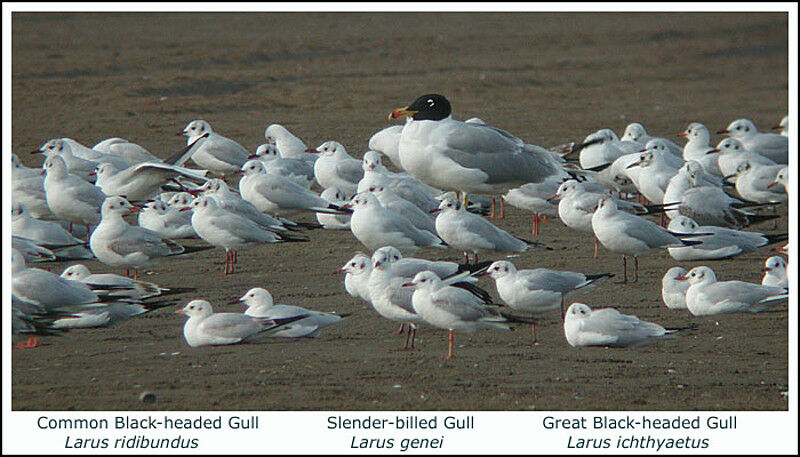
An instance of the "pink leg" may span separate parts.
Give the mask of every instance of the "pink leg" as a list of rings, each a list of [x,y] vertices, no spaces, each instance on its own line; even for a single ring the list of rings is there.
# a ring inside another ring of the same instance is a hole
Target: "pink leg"
[[[401,335],[403,332],[405,328],[405,324],[401,323],[401,324],[399,328],[396,332],[392,332],[397,335]]]
[[[538,235],[539,233],[539,215],[534,213],[532,217],[532,232],[531,230],[532,235]]]
[[[445,358],[445,359],[449,359],[453,358],[454,354],[453,355],[454,343],[454,332],[453,330],[449,330],[448,341],[448,354]]]

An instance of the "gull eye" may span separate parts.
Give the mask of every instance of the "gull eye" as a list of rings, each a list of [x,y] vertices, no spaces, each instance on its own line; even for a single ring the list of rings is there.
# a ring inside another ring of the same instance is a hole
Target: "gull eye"
[[[434,100],[432,99],[428,99],[427,102],[429,107],[433,107],[435,104]]]
[[[428,281],[427,280],[423,278],[424,279],[420,279],[420,282],[424,283],[424,282]]]
[[[399,257],[397,256],[393,256],[394,261],[395,260],[399,260]]]

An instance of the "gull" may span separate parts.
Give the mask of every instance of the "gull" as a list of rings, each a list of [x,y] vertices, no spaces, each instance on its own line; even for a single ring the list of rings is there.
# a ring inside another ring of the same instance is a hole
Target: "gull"
[[[788,300],[788,289],[774,286],[768,286],[741,281],[718,281],[714,271],[706,266],[699,266],[692,269],[684,276],[678,278],[689,282],[690,286],[687,291],[686,300],[688,310],[695,316],[713,315],[722,313],[745,312],[759,312],[778,302]]]
[[[785,167],[781,165],[768,165],[752,164],[748,161],[743,161],[739,165],[736,171],[736,179],[735,186],[738,193],[741,197],[751,202],[764,203],[783,203],[788,202],[788,195],[785,188],[781,188],[778,186],[771,186],[778,172]]]
[[[640,155],[639,161],[633,163],[627,166],[627,168],[640,167],[642,168],[638,176],[637,188],[641,194],[651,202],[657,204],[664,204],[664,193],[670,178],[677,173],[679,167],[674,167],[668,164],[664,157],[664,153],[654,148],[646,148]]]
[[[94,145],[92,149],[103,153],[116,155],[121,157],[132,165],[144,162],[162,162],[162,159],[155,156],[142,146],[119,137],[113,137],[101,141]]]
[[[467,258],[469,252],[473,252],[475,264],[479,252],[489,251],[505,253],[517,253],[526,251],[530,246],[552,249],[542,244],[520,239],[499,228],[481,216],[467,212],[458,200],[451,197],[445,197],[440,203],[436,220],[436,232],[449,247],[464,251]]]
[[[59,224],[54,222],[38,220],[29,213],[24,205],[17,202],[12,202],[12,217],[11,230],[13,235],[20,236],[46,247],[50,249],[64,247],[83,245],[85,242],[77,238],[72,235]]]
[[[593,275],[586,275],[581,273],[551,270],[543,268],[517,270],[514,264],[508,261],[496,261],[489,266],[485,273],[495,280],[495,285],[500,298],[513,310],[531,314],[539,314],[559,309],[564,317],[564,303],[568,295],[577,290],[591,286],[601,279],[614,276],[609,273]],[[531,323],[534,344],[537,343],[535,324]]]
[[[338,230],[350,230],[350,214],[345,214],[316,213],[317,220],[325,229]],[[328,187],[319,196],[330,203],[341,207],[349,202],[347,195],[340,189],[336,187]]]
[[[187,148],[181,153],[170,158],[166,162],[180,167],[190,158],[203,169],[222,176],[235,174],[247,160],[250,154],[242,145],[213,131],[209,123],[203,120],[193,120],[177,135],[183,135],[187,137]]]
[[[509,190],[503,197],[506,202],[510,205],[533,213],[531,235],[539,235],[539,228],[540,222],[546,222],[548,216],[553,217],[558,216],[558,204],[549,198],[556,193],[563,179],[555,177],[549,178],[540,183],[529,183],[514,189]]]
[[[700,242],[683,240],[678,237],[683,235],[675,234],[642,217],[630,214],[619,210],[616,203],[613,199],[607,197],[600,200],[592,218],[592,225],[594,233],[601,244],[607,249],[623,255],[623,283],[627,282],[627,256],[634,256],[634,282],[638,282],[638,257],[649,252],[654,249],[699,244]]]
[[[108,196],[122,196],[131,201],[144,201],[152,198],[159,193],[161,186],[173,181],[180,176],[204,183],[206,170],[197,171],[157,162],[144,162],[121,170],[111,163],[102,163],[95,169],[96,179],[95,185],[100,188]]]
[[[788,193],[789,175],[789,171],[788,166],[779,169],[772,183],[766,186],[770,189],[776,186],[783,186],[784,191]]]
[[[40,149],[30,152],[33,154],[43,154],[47,158],[54,156],[60,157],[63,161],[69,173],[78,177],[87,182],[92,183],[95,179],[92,174],[98,164],[96,161],[83,158],[74,155],[69,144],[62,139],[53,139],[43,144]]]
[[[55,319],[52,325],[54,329],[70,329],[85,328],[108,327],[117,325],[133,317],[141,315],[151,311],[176,304],[174,302],[164,301],[143,303],[127,300],[121,301],[107,301],[85,305],[71,306],[59,309],[60,313],[68,313],[68,315]]]
[[[128,269],[134,269],[134,279],[138,279],[138,269],[155,264],[166,257],[207,249],[207,247],[185,247],[155,232],[141,227],[129,225],[122,217],[138,209],[121,197],[108,197],[102,204],[102,220],[92,234],[89,241],[91,250],[100,262],[115,267],[124,267]]]
[[[577,147],[580,149],[579,162],[582,169],[590,169],[609,164],[613,162],[620,157],[627,154],[640,151],[638,147],[634,150],[622,146],[616,134],[611,129],[602,129],[587,136],[583,143]]]
[[[371,303],[371,299],[369,293],[369,281],[372,270],[372,262],[369,256],[361,253],[357,253],[338,270],[339,273],[345,273],[345,289],[349,295],[356,298],[360,298],[366,302]]]
[[[540,182],[557,171],[560,167],[551,153],[540,147],[527,144],[508,132],[489,125],[456,121],[451,116],[451,106],[446,98],[437,94],[419,96],[410,106],[392,111],[391,118],[410,116],[412,120],[407,122],[403,129],[399,145],[400,161],[407,172],[424,183],[439,189],[472,193],[497,195],[505,193],[510,189],[529,182]]]
[[[738,139],[747,150],[760,154],[770,159],[779,164],[788,165],[788,137],[779,134],[771,133],[762,133],[758,131],[754,123],[748,119],[737,119],[729,124],[727,128],[716,132],[719,134],[727,134],[732,138]]]
[[[321,330],[340,321],[344,316],[334,314],[308,310],[301,307],[281,304],[275,305],[272,296],[265,288],[252,288],[242,296],[239,300],[247,306],[245,315],[258,318],[279,319],[293,318],[299,316],[305,316],[273,332],[270,336],[289,338],[312,337],[318,337]]]
[[[226,345],[244,343],[255,343],[262,342],[264,337],[268,337],[288,324],[306,317],[302,315],[284,319],[271,319],[251,317],[241,313],[214,313],[211,304],[205,300],[192,300],[176,313],[185,315],[189,317],[184,326],[183,333],[187,344],[192,347],[211,345]]]
[[[742,162],[747,161],[752,164],[777,165],[774,161],[757,153],[747,150],[739,140],[732,138],[725,138],[715,148],[719,150],[718,165],[721,176],[726,176],[735,175],[737,169]]]
[[[740,254],[752,252],[761,247],[774,243],[788,240],[788,233],[767,235],[761,233],[740,231],[716,226],[701,226],[691,218],[684,216],[678,216],[670,221],[668,231],[688,235],[694,233],[702,235],[694,238],[682,238],[686,240],[702,241],[700,245],[668,248],[671,258],[681,261],[708,260],[715,260],[731,258]]]
[[[686,293],[690,285],[686,280],[677,279],[686,275],[687,271],[684,267],[677,266],[671,268],[667,271],[662,279],[662,287],[661,291],[663,303],[670,309],[687,309],[686,298]]]
[[[34,304],[43,310],[54,311],[59,308],[74,305],[95,303],[100,299],[99,295],[83,283],[63,278],[48,271],[27,267],[23,255],[18,251],[12,248],[12,271],[11,277],[12,293],[24,300]]]
[[[350,156],[343,145],[335,141],[326,141],[315,149],[321,156],[316,161],[313,168],[316,181],[324,188],[333,187],[337,187],[341,189],[349,195],[356,194],[359,181],[363,178],[364,174],[361,161]]]
[[[615,190],[621,193],[637,193],[638,176],[642,169],[641,167],[630,167],[628,166],[639,161],[641,152],[637,151],[636,153],[626,154],[615,159],[610,165],[605,164],[593,169],[596,170],[601,167],[603,168],[593,176],[597,183],[610,190]]]
[[[12,235],[12,249],[18,251],[24,258],[26,262],[42,262],[53,261],[57,259],[55,253],[51,250],[37,244],[33,241],[25,238],[14,235]]]
[[[191,224],[192,212],[185,212],[160,200],[155,200],[145,204],[139,212],[137,221],[139,226],[157,233],[165,238],[172,239],[197,238],[198,236]]]
[[[485,302],[480,298],[463,289],[447,285],[431,271],[425,271],[417,274],[411,282],[407,282],[402,286],[415,288],[412,297],[413,310],[428,324],[438,328],[448,330],[448,355],[444,358],[449,359],[453,357],[454,339],[454,331],[471,333],[480,328],[486,328],[510,330],[507,319],[494,310],[484,306]]]
[[[249,219],[245,217],[220,208],[212,197],[199,196],[190,204],[193,211],[191,222],[195,231],[203,240],[216,247],[223,248],[226,252],[226,261],[224,275],[234,274],[234,260],[238,249],[257,243],[276,243],[286,241],[300,241],[300,239],[290,238],[265,229]]]
[[[700,224],[739,229],[757,222],[776,218],[776,215],[757,215],[743,210],[748,206],[753,206],[732,197],[719,187],[711,185],[701,185],[703,173],[702,166],[695,161],[689,161],[671,180],[665,193],[665,203],[678,203],[677,214],[673,208],[667,209],[669,218],[674,218],[678,215],[684,215],[693,219]]]
[[[36,169],[25,167],[20,161],[16,154],[12,154],[12,201],[17,202],[25,206],[33,217],[43,220],[52,220],[57,218],[50,210],[47,204],[44,188],[44,177],[42,169]]]
[[[404,126],[402,125],[395,125],[383,129],[372,135],[368,143],[369,149],[379,152],[389,158],[392,164],[401,169],[403,169],[399,154],[399,147],[400,139]]]
[[[393,192],[390,188],[382,186],[370,186],[366,191],[376,196],[381,205],[388,210],[403,215],[418,229],[434,233],[436,232],[435,219],[429,212],[425,212],[417,206]]]
[[[416,228],[404,215],[389,210],[383,207],[377,197],[370,193],[359,193],[354,196],[347,207],[352,207],[353,211],[350,222],[350,229],[354,236],[371,251],[387,245],[392,245],[404,252],[413,253],[421,247],[430,247],[445,248],[446,246],[440,238],[434,233]]]
[[[257,159],[263,162],[266,170],[271,173],[282,176],[308,189],[316,182],[314,174],[314,168],[313,163],[302,159],[288,158],[281,157],[280,152],[274,144],[265,143],[259,146],[256,150],[254,154],[249,156],[248,159]]]
[[[688,125],[684,132],[678,133],[678,136],[687,137],[688,141],[684,147],[682,156],[685,161],[695,160],[701,163],[706,171],[711,174],[718,176],[722,176],[719,166],[720,151],[716,148],[710,145],[711,135],[707,127],[701,123],[693,122]]]
[[[285,178],[266,172],[263,163],[257,160],[249,160],[241,168],[243,175],[239,182],[240,195],[255,206],[260,212],[275,214],[279,212],[288,212],[307,211],[337,213],[344,213],[343,209],[328,202],[315,193]]]
[[[364,153],[362,160],[362,168],[365,176],[358,183],[357,192],[366,192],[370,187],[377,186],[387,187],[398,195],[414,204],[424,211],[428,212],[438,207],[439,201],[435,198],[443,192],[433,188],[406,174],[390,173],[382,163],[380,154],[371,150]]]
[[[623,135],[620,139],[622,141],[629,141],[640,144],[646,145],[653,140],[659,140],[665,143],[667,149],[671,154],[679,157],[682,156],[684,149],[675,143],[667,139],[652,136],[648,134],[644,126],[640,123],[631,123],[626,128]]]
[[[67,279],[81,282],[95,288],[95,290],[106,290],[109,297],[141,300],[158,296],[170,291],[170,289],[163,288],[151,282],[136,280],[127,277],[109,273],[102,273],[98,274],[92,273],[84,264],[75,264],[68,267],[61,273],[61,277]]]
[[[461,265],[455,262],[445,261],[435,261],[424,259],[409,257],[403,257],[401,252],[396,248],[392,246],[385,246],[376,250],[373,255],[380,253],[383,255],[381,262],[384,263],[388,262],[392,264],[393,271],[398,275],[411,279],[413,276],[422,271],[431,271],[441,278],[446,279],[453,278],[465,272],[470,272],[471,275],[475,275],[485,270],[490,262],[484,262],[473,267],[466,265]],[[459,281],[473,282],[471,279],[459,277]]]
[[[202,191],[204,196],[210,197],[214,199],[219,207],[223,209],[239,215],[249,219],[260,226],[271,231],[285,231],[287,228],[282,221],[260,211],[255,205],[244,199],[238,194],[232,191],[224,181],[218,178],[210,179],[202,186],[198,190]],[[188,206],[189,201],[185,206]]]
[[[318,159],[318,155],[308,148],[305,143],[290,132],[283,126],[279,124],[271,124],[265,130],[265,138],[267,143],[276,145],[282,157],[287,158],[300,159],[308,161],[313,163]]]
[[[48,206],[54,215],[72,224],[79,224],[87,226],[87,234],[90,226],[97,225],[101,220],[100,208],[106,197],[100,188],[91,184],[68,172],[63,159],[59,155],[48,156],[43,165],[46,175],[44,182],[44,187]]]
[[[593,309],[583,303],[575,302],[568,308],[564,322],[564,331],[567,342],[574,347],[594,346],[627,347],[648,343],[672,333],[660,325],[650,322],[642,321],[637,316],[623,314],[613,308]]]
[[[781,119],[781,120],[779,124],[773,127],[772,126],[772,130],[776,130],[780,131],[780,134],[784,136],[788,137],[789,132],[788,119],[788,114]]]
[[[789,285],[786,260],[779,256],[773,256],[766,259],[763,269],[764,275],[761,284],[763,285],[780,287],[788,289]]]

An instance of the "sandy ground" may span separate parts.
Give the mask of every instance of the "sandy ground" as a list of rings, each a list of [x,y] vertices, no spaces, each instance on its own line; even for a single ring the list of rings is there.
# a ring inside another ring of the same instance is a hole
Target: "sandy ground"
[[[312,146],[334,138],[360,158],[372,133],[393,123],[385,116],[423,93],[439,92],[451,99],[456,119],[478,116],[533,143],[549,146],[579,139],[604,126],[621,132],[629,122],[642,121],[651,133],[672,138],[692,121],[700,121],[717,131],[739,116],[753,119],[761,129],[775,125],[788,110],[787,14],[124,14],[15,14],[13,18],[12,147],[28,165],[39,165],[42,159],[26,154],[50,138],[67,136],[89,145],[113,135],[128,138],[164,158],[184,148],[183,139],[174,135],[193,119],[204,118],[219,132],[253,149],[262,142],[266,125],[280,122]],[[785,305],[770,313],[698,317],[665,308],[660,299],[660,276],[677,263],[661,251],[642,258],[639,284],[619,285],[607,281],[579,299],[593,306],[610,306],[668,326],[697,326],[676,338],[638,349],[572,348],[566,343],[557,314],[541,320],[539,345],[532,346],[527,326],[514,332],[486,331],[456,336],[456,357],[446,362],[447,332],[422,327],[416,351],[401,351],[395,325],[378,317],[369,305],[347,296],[336,269],[362,247],[349,232],[309,231],[312,242],[262,246],[240,252],[236,275],[221,276],[222,251],[211,250],[157,265],[145,278],[167,287],[194,287],[196,291],[176,296],[178,304],[112,328],[72,331],[60,337],[46,337],[36,350],[13,350],[13,409],[18,410],[652,410],[785,410],[788,381],[788,316]],[[268,287],[278,301],[351,315],[315,340],[277,341],[262,345],[190,348],[182,338],[183,319],[172,312],[192,298],[208,298],[218,310],[239,311],[241,306],[226,304],[254,286]],[[599,260],[591,259],[591,242],[552,219],[537,239],[555,250],[531,250],[513,260],[520,267],[545,267],[593,273],[621,271],[620,257],[602,249]],[[760,280],[760,267],[770,248],[712,265],[722,279]],[[521,236],[530,236],[530,215],[511,207],[499,226]],[[422,250],[419,256],[460,260],[460,253]],[[143,390],[155,391],[158,401],[145,405],[136,399]],[[91,271],[114,271],[96,262],[86,262]],[[786,216],[775,231],[787,231]],[[481,282],[497,296],[490,279]],[[61,272],[66,264],[52,264],[53,271]]]

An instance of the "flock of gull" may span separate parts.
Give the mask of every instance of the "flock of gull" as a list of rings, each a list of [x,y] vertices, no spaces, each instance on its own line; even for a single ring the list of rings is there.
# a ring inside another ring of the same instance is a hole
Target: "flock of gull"
[[[552,249],[499,228],[493,221],[503,218],[505,203],[532,213],[532,237],[549,216],[595,239],[594,257],[600,247],[623,256],[622,283],[639,281],[638,257],[663,248],[680,262],[728,259],[776,243],[775,251],[788,255],[788,234],[744,230],[754,224],[776,223],[776,206],[788,204],[788,128],[786,116],[773,133],[760,133],[751,121],[740,118],[716,133],[725,137],[714,147],[708,127],[693,121],[679,135],[687,140],[683,148],[669,139],[650,136],[640,123],[629,124],[621,138],[608,128],[588,135],[585,140],[545,149],[475,118],[463,122],[452,118],[448,99],[429,93],[389,115],[407,121],[374,133],[361,160],[352,157],[340,142],[328,141],[313,149],[278,123],[266,127],[266,142],[252,153],[235,141],[213,131],[208,122],[194,119],[179,134],[187,137],[185,151],[163,160],[137,144],[116,137],[89,147],[69,138],[51,139],[34,152],[45,156],[41,169],[27,168],[12,154],[12,317],[14,333],[33,335],[16,347],[37,347],[37,335],[56,334],[68,329],[115,325],[144,313],[175,304],[169,296],[190,291],[139,280],[139,272],[170,258],[217,247],[226,251],[224,274],[235,274],[237,251],[254,245],[312,241],[314,229],[349,231],[372,255],[359,252],[341,266],[346,293],[369,303],[379,315],[406,328],[405,348],[414,348],[417,327],[428,326],[449,331],[448,358],[453,356],[454,332],[509,328],[517,323],[529,324],[536,343],[535,318],[560,311],[566,341],[573,346],[631,346],[653,342],[676,331],[609,308],[593,308],[568,297],[615,275],[518,268],[510,260],[479,261],[479,256],[506,254],[510,257],[530,249]],[[237,344],[279,337],[313,337],[347,316],[274,303],[268,290],[255,286],[237,301],[247,305],[245,313],[215,312],[208,300],[193,299],[177,312],[188,316],[183,332],[189,346]],[[719,279],[709,266],[673,267],[663,274],[663,304],[696,315],[761,311],[788,300],[788,282],[786,258],[776,255],[765,260],[762,284]],[[37,262],[89,259],[126,273],[94,273],[78,262],[58,274],[28,265]],[[421,248],[464,253],[464,263],[411,257]],[[482,276],[493,278],[501,304],[477,284]],[[303,213],[316,215],[316,224],[291,220]],[[382,163],[387,159],[399,172],[392,172]],[[196,237],[203,243],[182,243]]]

